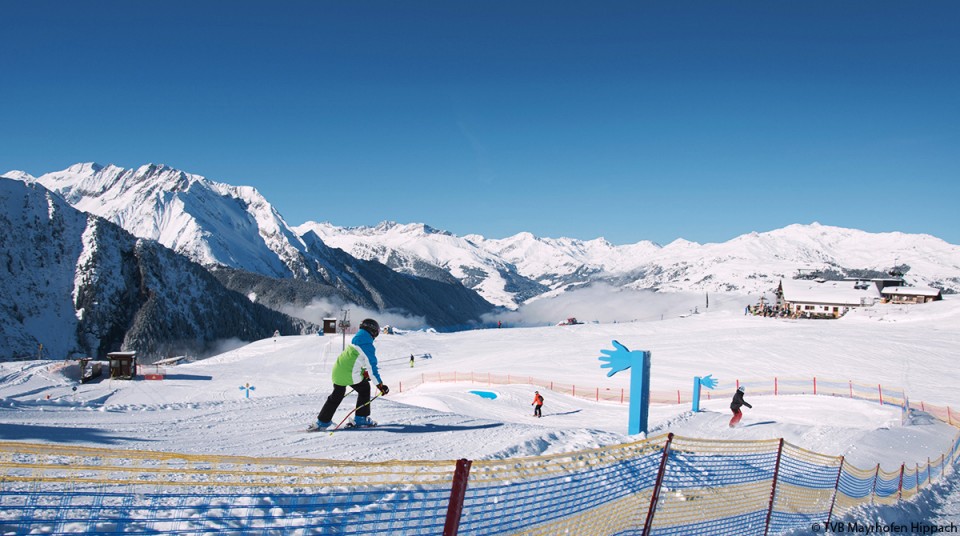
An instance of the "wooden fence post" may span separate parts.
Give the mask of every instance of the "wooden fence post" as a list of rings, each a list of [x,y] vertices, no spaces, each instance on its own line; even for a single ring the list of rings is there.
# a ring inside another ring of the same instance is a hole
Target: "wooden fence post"
[[[769,504],[765,525],[764,536],[766,536],[769,532],[769,528],[775,501],[778,478],[784,442],[782,437],[779,442],[775,467],[774,472]]]
[[[669,451],[674,435],[672,432],[667,435],[667,440],[664,446],[662,456],[649,507],[647,516],[641,536],[649,536],[659,497],[660,492],[664,477],[666,465],[669,455]]]
[[[466,459],[461,459],[456,462],[456,467],[453,479],[450,498],[443,532],[443,536],[456,536],[458,532],[464,501],[470,469],[472,462]]]

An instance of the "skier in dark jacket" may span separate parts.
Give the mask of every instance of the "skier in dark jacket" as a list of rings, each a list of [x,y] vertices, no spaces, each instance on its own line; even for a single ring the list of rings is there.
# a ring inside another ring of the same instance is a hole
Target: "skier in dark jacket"
[[[730,406],[734,416],[730,419],[729,426],[732,428],[738,424],[743,415],[740,408],[744,405],[752,409],[752,405],[744,401],[744,397],[745,387],[739,386],[734,396]]]

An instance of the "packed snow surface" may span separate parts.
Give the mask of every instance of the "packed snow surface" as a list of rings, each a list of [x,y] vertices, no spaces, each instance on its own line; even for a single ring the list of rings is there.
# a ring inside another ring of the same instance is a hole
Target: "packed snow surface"
[[[816,452],[846,456],[846,462],[865,469],[879,464],[887,470],[941,456],[951,445],[958,430],[919,411],[903,419],[899,408],[848,398],[809,395],[751,396],[751,385],[777,377],[797,379],[816,377],[905,388],[911,400],[959,408],[960,300],[949,297],[941,302],[912,306],[879,305],[853,312],[838,320],[788,320],[746,316],[740,311],[713,311],[659,321],[480,330],[446,334],[424,331],[381,335],[376,341],[382,376],[392,391],[371,404],[378,428],[306,434],[331,388],[330,369],[344,342],[340,335],[269,338],[202,361],[162,367],[163,381],[107,379],[79,385],[77,362],[39,361],[0,364],[0,439],[155,451],[273,457],[280,456],[364,461],[411,460],[495,459],[567,452],[639,439],[628,435],[628,406],[615,401],[593,402],[528,383],[527,378],[612,394],[629,387],[629,370],[608,378],[598,357],[617,340],[631,349],[652,351],[652,389],[656,392],[681,391],[687,400],[694,376],[712,375],[728,390],[738,379],[747,387],[745,415],[740,427],[730,429],[727,398],[704,400],[702,413],[691,413],[689,404],[653,404],[650,413],[650,436],[668,432],[687,437],[730,439],[780,439]],[[535,388],[546,397],[542,418],[534,418],[531,404]],[[437,373],[456,374],[460,382],[421,382],[423,376]],[[511,385],[487,384],[482,378],[487,374],[511,376]],[[354,399],[348,395],[337,414],[337,422],[353,407]],[[495,393],[494,400],[476,395],[477,390]],[[153,366],[142,366],[141,373],[156,372]]]

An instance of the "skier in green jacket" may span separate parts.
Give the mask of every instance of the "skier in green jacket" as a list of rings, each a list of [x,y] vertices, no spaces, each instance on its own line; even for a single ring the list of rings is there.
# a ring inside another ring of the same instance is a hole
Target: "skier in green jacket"
[[[376,386],[381,395],[386,395],[390,390],[381,380],[373,341],[379,334],[379,325],[374,319],[366,319],[361,322],[357,334],[352,338],[351,343],[338,357],[332,369],[333,391],[328,397],[318,416],[317,428],[324,429],[330,426],[335,413],[346,394],[346,390],[348,386],[357,392],[357,396],[354,424],[358,426],[376,426],[375,422],[370,419],[370,385],[371,379],[376,380]]]

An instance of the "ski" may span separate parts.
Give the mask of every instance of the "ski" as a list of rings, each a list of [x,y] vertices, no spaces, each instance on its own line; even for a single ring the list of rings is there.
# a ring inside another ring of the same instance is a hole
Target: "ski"
[[[379,425],[377,423],[365,425],[358,425],[352,422],[345,424],[345,428],[356,429],[371,428],[376,427]]]

